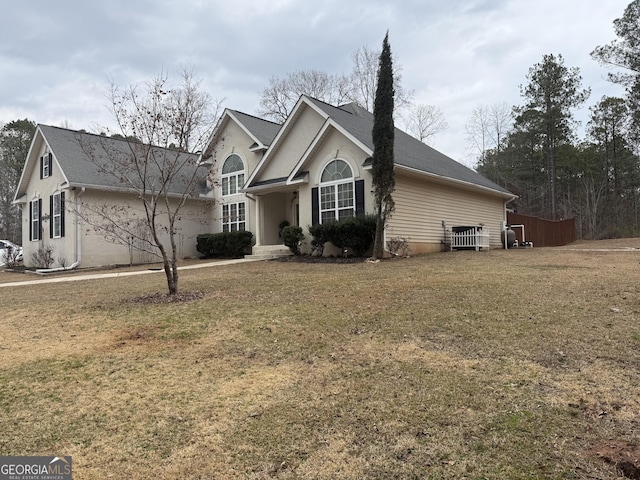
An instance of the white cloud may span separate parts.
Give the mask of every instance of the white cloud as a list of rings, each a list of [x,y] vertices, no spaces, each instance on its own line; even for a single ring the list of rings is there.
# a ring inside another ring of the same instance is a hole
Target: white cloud
[[[227,97],[229,107],[254,113],[260,93],[272,75],[282,76],[292,70],[314,68],[334,73],[347,72],[351,69],[351,52],[363,45],[378,48],[388,28],[393,51],[402,66],[405,86],[415,90],[417,102],[437,105],[446,115],[450,128],[435,139],[436,147],[456,159],[465,160],[464,125],[475,105],[498,102],[520,103],[518,84],[525,84],[527,71],[547,53],[563,54],[566,65],[580,67],[586,85],[594,89],[589,104],[597,102],[603,94],[621,94],[620,90],[602,79],[607,72],[588,56],[592,49],[615,38],[611,22],[622,14],[629,0],[577,0],[525,2],[518,0],[479,0],[467,2],[442,2],[438,0],[406,0],[402,2],[367,0],[310,2],[303,0],[183,0],[115,0],[108,2],[88,2],[84,0],[60,0],[56,2],[11,2],[3,6],[3,28],[0,33],[0,123],[27,116],[36,122],[58,123],[66,119],[76,128],[88,128],[93,123],[106,123],[109,118],[105,98],[109,78],[123,85],[148,80],[163,70],[177,74],[181,66],[194,67],[212,97]]]

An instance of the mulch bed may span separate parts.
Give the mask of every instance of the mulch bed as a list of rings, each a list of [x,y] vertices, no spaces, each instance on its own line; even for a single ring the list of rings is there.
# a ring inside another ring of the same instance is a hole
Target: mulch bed
[[[281,262],[299,263],[328,264],[332,263],[343,264],[365,263],[366,259],[362,257],[355,257],[351,256],[347,257],[328,257],[305,255],[292,255],[294,256],[281,257],[273,259],[270,261]]]
[[[164,304],[186,302],[198,300],[204,298],[205,294],[199,291],[188,291],[184,292],[179,292],[173,295],[166,293],[154,293],[137,297],[127,301],[131,303],[156,304]]]

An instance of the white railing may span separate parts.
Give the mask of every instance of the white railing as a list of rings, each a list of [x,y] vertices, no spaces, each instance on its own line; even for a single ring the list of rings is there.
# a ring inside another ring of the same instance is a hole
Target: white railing
[[[450,250],[459,249],[474,249],[477,251],[484,249],[489,249],[490,243],[490,235],[488,229],[481,226],[472,226],[468,227],[452,227],[444,232],[446,237],[445,241],[449,246]]]

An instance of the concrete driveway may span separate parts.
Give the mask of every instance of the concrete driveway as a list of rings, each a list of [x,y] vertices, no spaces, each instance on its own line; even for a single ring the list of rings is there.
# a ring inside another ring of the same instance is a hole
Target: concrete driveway
[[[29,280],[0,283],[0,288],[7,287],[15,287],[40,284],[82,281],[99,279],[125,277],[130,276],[151,274],[164,273],[164,269],[146,269],[141,270],[112,273],[96,273],[78,274],[79,272],[72,276],[68,276],[68,273],[63,273],[58,276],[51,278],[34,278]],[[225,260],[182,266],[177,268],[179,271],[220,266],[259,261],[263,259],[244,259]]]

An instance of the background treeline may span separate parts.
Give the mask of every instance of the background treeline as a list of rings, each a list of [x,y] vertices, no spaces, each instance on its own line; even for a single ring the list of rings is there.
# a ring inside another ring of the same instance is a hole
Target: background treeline
[[[622,17],[613,22],[618,38],[608,45],[596,47],[591,54],[594,60],[621,70],[609,72],[609,80],[625,86],[625,95],[621,97],[602,97],[591,107],[583,138],[578,137],[578,124],[574,118],[574,111],[583,106],[590,94],[590,88],[583,88],[579,69],[565,66],[562,55],[545,55],[541,62],[531,67],[520,90],[523,103],[509,108],[505,103],[476,107],[467,125],[468,140],[477,154],[479,172],[519,196],[513,205],[519,213],[550,219],[576,218],[577,236],[590,239],[639,235],[640,183],[640,0],[636,0],[627,7]]]
[[[28,151],[37,125],[29,119],[11,121],[0,128],[0,239],[9,240],[21,246],[21,211],[19,207],[12,204],[17,186]]]

